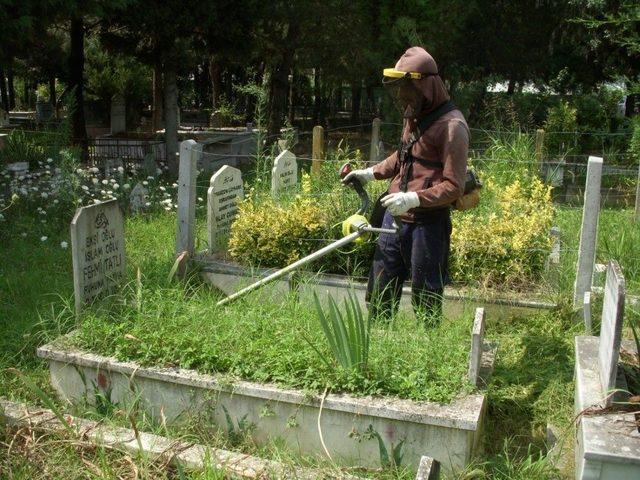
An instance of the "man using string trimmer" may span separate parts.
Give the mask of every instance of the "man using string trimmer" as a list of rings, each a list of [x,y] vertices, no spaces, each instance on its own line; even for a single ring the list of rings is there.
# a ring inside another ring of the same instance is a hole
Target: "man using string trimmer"
[[[379,236],[369,277],[367,299],[371,318],[390,318],[396,313],[401,295],[403,282],[410,277],[412,286],[412,302],[416,315],[428,326],[436,325],[441,319],[444,286],[449,282],[448,265],[451,230],[451,207],[465,208],[461,200],[467,189],[467,158],[469,139],[469,130],[464,117],[451,101],[432,56],[421,47],[412,47],[405,52],[393,68],[384,69],[383,83],[403,115],[403,128],[398,149],[383,161],[367,169],[355,170],[345,177],[343,183],[356,178],[363,184],[372,180],[391,179],[387,193],[378,201],[378,209],[385,209],[381,228],[391,229],[394,224],[398,224],[398,234],[383,233]],[[375,226],[376,212],[374,208],[371,224]]]

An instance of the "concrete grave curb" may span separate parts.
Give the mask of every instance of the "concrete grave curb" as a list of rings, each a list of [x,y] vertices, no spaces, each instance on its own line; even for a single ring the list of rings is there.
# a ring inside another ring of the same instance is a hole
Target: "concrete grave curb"
[[[144,453],[174,465],[196,470],[203,469],[208,464],[214,465],[219,469],[224,469],[227,473],[249,479],[263,479],[275,474],[275,478],[309,480],[320,478],[353,479],[360,478],[347,474],[328,475],[325,471],[288,466],[278,462],[254,456],[182,441],[144,432],[136,432],[132,429],[104,425],[98,422],[64,414],[65,421],[76,430],[77,434],[95,444],[120,450],[131,454]],[[0,398],[0,422],[10,426],[22,427],[27,426],[40,430],[46,430],[58,433],[65,433],[66,427],[51,410],[28,406]]]

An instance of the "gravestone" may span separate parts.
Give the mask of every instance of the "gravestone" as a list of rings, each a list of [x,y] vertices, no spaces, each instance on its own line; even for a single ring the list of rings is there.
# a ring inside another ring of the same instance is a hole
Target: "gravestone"
[[[293,187],[297,184],[297,164],[295,155],[287,150],[285,150],[276,157],[272,171],[271,191],[274,196],[283,190]]]
[[[117,95],[112,98],[111,103],[111,118],[110,120],[111,134],[121,133],[126,131],[126,106],[125,99],[121,95]]]
[[[158,167],[156,163],[155,156],[153,152],[149,152],[144,155],[143,165],[144,173],[148,176],[156,176]]]
[[[130,208],[133,213],[138,213],[147,209],[146,204],[148,201],[148,189],[143,186],[139,181],[132,190],[129,197],[130,203]]]
[[[76,313],[79,313],[84,305],[91,302],[100,296],[116,293],[118,285],[125,275],[124,219],[117,200],[112,200],[107,202],[80,208],[76,212],[71,223],[71,236]]]
[[[0,127],[8,127],[10,123],[9,113],[4,111],[1,107],[0,110]]]
[[[195,234],[196,186],[196,181],[198,173],[197,166],[202,154],[202,145],[190,139],[181,142],[179,156],[178,198],[177,219],[176,244],[176,257],[185,251],[190,255],[194,254],[195,244]]]
[[[440,463],[436,460],[428,456],[422,456],[420,460],[419,466],[416,475],[415,480],[435,480],[439,479],[440,475]]]
[[[14,175],[14,177],[18,177],[22,175],[26,175],[29,170],[29,166],[28,162],[14,162],[7,165],[6,169]]]
[[[592,325],[591,302],[591,293],[592,292],[588,291],[584,293],[583,310],[583,317],[585,329],[585,333],[588,335],[591,335],[592,329]]]
[[[485,313],[484,308],[477,308],[475,312],[474,324],[473,324],[471,348],[469,366],[468,376],[470,383],[477,387],[478,384],[482,360],[484,331],[485,327]]]
[[[605,407],[610,406],[614,396],[609,393],[616,387],[617,367],[618,363],[624,312],[625,294],[625,282],[624,277],[617,262],[613,260],[608,264],[603,304],[598,356],[600,377],[603,394],[606,395]]]
[[[243,199],[244,194],[241,171],[231,166],[225,165],[218,170],[210,179],[210,186],[207,193],[208,201],[208,216],[209,249],[211,253],[222,250],[225,245],[225,241],[228,236],[231,225],[236,216],[238,207],[238,202]]]

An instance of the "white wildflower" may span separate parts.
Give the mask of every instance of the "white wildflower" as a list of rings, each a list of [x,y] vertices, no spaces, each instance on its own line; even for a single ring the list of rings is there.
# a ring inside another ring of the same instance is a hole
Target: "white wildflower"
[[[68,243],[65,241],[63,241],[60,243],[60,247],[63,249],[67,249],[68,247]]]
[[[150,202],[146,202],[145,205],[146,207],[150,207],[151,205],[151,203]]]
[[[59,202],[59,200],[58,199],[54,199],[53,202],[54,204],[58,204]]]
[[[101,183],[104,185],[107,185],[109,183],[108,180],[104,179],[103,179]]]
[[[122,166],[118,166],[117,169],[119,173],[124,173],[124,168]]]
[[[45,242],[48,238],[47,236],[43,236],[40,238],[41,242]]]
[[[126,190],[130,189],[130,185],[129,183],[125,183],[123,186],[124,189]]]
[[[119,189],[120,185],[119,187],[119,184],[115,183],[113,186],[114,191],[115,190]]]
[[[89,190],[89,187],[87,185],[83,185],[81,186],[82,190],[87,191]]]
[[[166,190],[167,189],[163,186],[161,186],[159,187],[160,191],[165,192]]]
[[[142,182],[143,186],[147,186],[148,184],[149,183],[145,180]]]
[[[52,158],[48,158],[47,160],[47,164],[48,162],[49,164],[53,162],[53,159]]]
[[[99,179],[95,177],[94,176],[91,180],[94,185],[97,185],[99,183]]]

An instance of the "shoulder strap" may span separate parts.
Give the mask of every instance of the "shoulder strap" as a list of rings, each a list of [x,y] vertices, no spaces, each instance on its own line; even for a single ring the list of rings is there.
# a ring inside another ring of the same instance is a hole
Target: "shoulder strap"
[[[445,114],[449,112],[457,109],[456,105],[451,101],[447,101],[425,116],[419,120],[418,124],[417,124],[420,135],[421,136],[427,131],[432,124]]]

